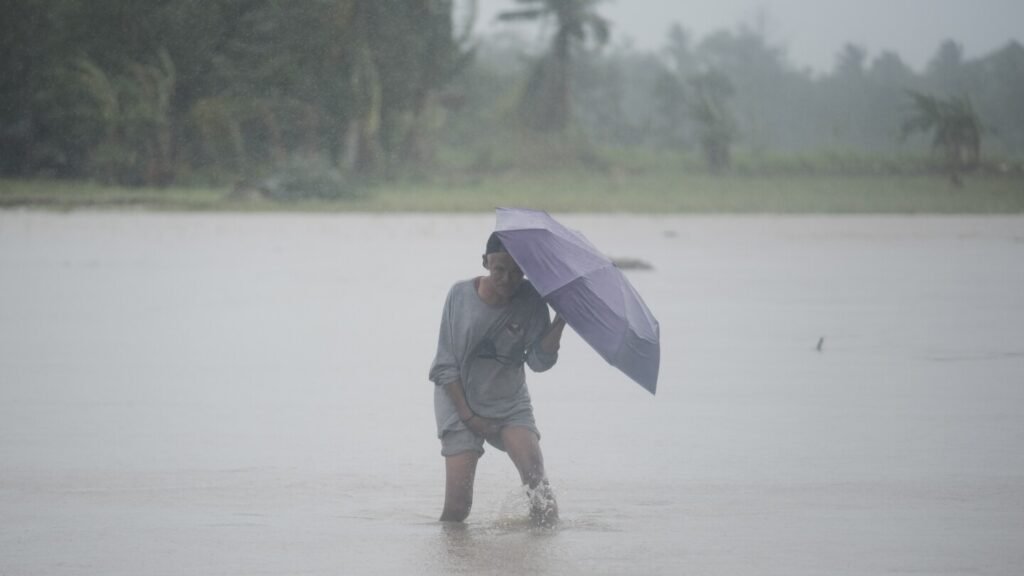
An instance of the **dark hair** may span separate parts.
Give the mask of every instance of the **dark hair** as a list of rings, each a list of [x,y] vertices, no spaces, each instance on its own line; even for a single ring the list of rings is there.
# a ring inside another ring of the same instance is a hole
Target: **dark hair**
[[[489,254],[501,252],[507,252],[502,242],[496,233],[492,233],[489,237],[487,241],[486,247],[485,256]]]

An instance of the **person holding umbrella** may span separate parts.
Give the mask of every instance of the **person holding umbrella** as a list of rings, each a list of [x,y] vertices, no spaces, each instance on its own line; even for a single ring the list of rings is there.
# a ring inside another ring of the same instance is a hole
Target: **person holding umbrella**
[[[472,505],[473,487],[477,463],[486,442],[509,455],[530,495],[531,517],[541,525],[551,525],[558,519],[557,505],[545,473],[538,431],[526,382],[524,365],[536,372],[548,370],[556,363],[565,322],[559,315],[551,322],[547,305],[505,248],[497,234],[490,234],[482,260],[488,275],[458,282],[449,291],[442,316],[437,351],[428,376],[435,385],[435,415],[446,468],[445,498],[441,521],[463,522],[468,516]]]

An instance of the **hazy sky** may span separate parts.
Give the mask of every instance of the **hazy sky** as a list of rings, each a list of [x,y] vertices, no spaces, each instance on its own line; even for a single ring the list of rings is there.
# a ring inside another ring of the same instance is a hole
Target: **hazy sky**
[[[771,43],[785,47],[791,61],[799,67],[810,67],[817,71],[831,70],[837,54],[844,44],[851,41],[866,48],[871,59],[884,50],[894,50],[911,66],[920,71],[944,39],[953,38],[964,46],[967,57],[979,56],[1001,47],[1013,38],[1024,44],[1024,0],[607,0],[598,11],[613,22],[616,42],[629,37],[637,48],[654,49],[663,46],[669,24],[679,22],[698,39],[712,31],[735,28],[739,23],[756,23],[759,12],[765,15],[766,29]],[[479,0],[478,28],[485,31],[494,29],[494,15],[517,6],[513,0]]]

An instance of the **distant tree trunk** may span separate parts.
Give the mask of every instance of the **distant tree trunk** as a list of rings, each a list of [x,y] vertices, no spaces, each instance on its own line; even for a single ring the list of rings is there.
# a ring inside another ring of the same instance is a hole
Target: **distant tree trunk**
[[[568,94],[569,87],[563,65],[554,53],[543,55],[533,69],[520,104],[520,116],[528,127],[539,132],[552,133],[562,133],[568,126],[569,109]]]
[[[703,146],[705,159],[709,169],[712,173],[718,174],[728,170],[731,164],[731,156],[729,144],[727,140],[719,137],[709,137],[704,139]]]
[[[166,49],[161,48],[159,55],[163,74],[156,79],[157,84],[156,123],[154,135],[155,155],[155,168],[151,183],[161,186],[170,185],[174,180],[173,145],[174,118],[172,105],[177,88],[177,76],[175,67]]]
[[[731,163],[730,147],[735,136],[734,120],[726,102],[733,94],[732,82],[724,75],[714,70],[694,76],[689,80],[693,93],[691,101],[691,113],[701,128],[701,143],[709,170],[713,173],[720,173],[728,169]]]
[[[564,132],[569,125],[570,111],[570,48],[569,37],[567,33],[561,32],[555,36],[553,53],[554,57],[552,61],[553,68],[549,79],[552,84],[550,95],[548,119],[551,125],[551,130],[557,132]]]
[[[123,91],[132,97],[127,98],[130,111],[122,110],[120,122],[130,136],[126,146],[141,148],[142,155],[139,163],[131,170],[134,174],[126,175],[132,180],[139,180],[147,186],[164,186],[173,182],[174,170],[172,159],[172,132],[173,128],[172,107],[176,89],[176,72],[174,64],[165,48],[160,48],[157,53],[158,63],[154,65],[134,64],[130,67],[132,74],[124,80]]]
[[[402,157],[413,165],[424,166],[433,162],[435,157],[435,148],[433,140],[436,116],[439,112],[438,96],[433,89],[425,88],[417,98],[412,120],[403,142],[402,149]]]
[[[370,30],[365,0],[354,3],[352,15],[352,33],[351,48],[354,55],[351,84],[355,90],[353,106],[351,108],[353,116],[348,119],[345,128],[345,147],[342,166],[346,171],[360,175],[370,175],[380,170],[383,152],[380,141],[380,131],[383,102],[382,86],[370,41]]]
[[[302,120],[303,145],[306,155],[312,157],[317,155],[320,149],[320,141],[318,129],[320,123],[318,111],[313,105],[305,105],[303,108],[303,122]]]
[[[280,166],[286,161],[288,156],[287,149],[283,141],[278,119],[271,102],[267,101],[258,101],[255,106],[255,110],[258,115],[258,122],[266,132],[267,141],[267,146],[266,151],[269,156],[271,164],[275,166]]]

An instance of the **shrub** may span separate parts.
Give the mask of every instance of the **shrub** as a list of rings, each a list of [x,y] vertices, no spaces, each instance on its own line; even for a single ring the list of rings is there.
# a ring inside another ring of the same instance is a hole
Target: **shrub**
[[[359,187],[355,181],[346,177],[325,158],[293,158],[278,171],[262,181],[258,188],[265,197],[279,201],[290,201],[320,199],[325,200],[334,200],[359,197]]]

